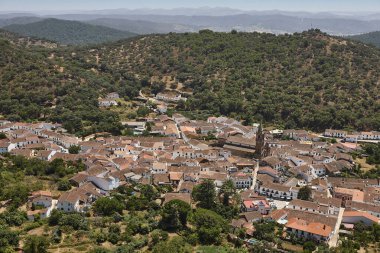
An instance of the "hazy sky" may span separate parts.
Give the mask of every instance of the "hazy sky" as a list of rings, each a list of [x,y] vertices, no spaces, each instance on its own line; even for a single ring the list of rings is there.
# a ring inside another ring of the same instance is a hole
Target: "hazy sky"
[[[380,0],[0,0],[0,11],[28,11],[51,10],[92,10],[107,9],[126,8],[130,9],[143,8],[161,8],[168,9],[182,7],[201,7],[205,6],[214,7],[227,7],[248,10],[271,10],[276,9],[280,10],[297,11],[301,10],[313,12],[328,11],[354,12],[359,11],[380,11]]]

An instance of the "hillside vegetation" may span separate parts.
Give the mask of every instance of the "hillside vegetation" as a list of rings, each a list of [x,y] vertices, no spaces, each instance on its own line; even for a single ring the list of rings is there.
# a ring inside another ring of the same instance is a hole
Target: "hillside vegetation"
[[[380,51],[374,48],[339,38],[331,37],[317,30],[291,35],[279,35],[252,33],[217,33],[205,30],[198,33],[158,35],[123,41],[100,47],[96,50],[78,52],[85,61],[113,73],[131,72],[149,80],[173,80],[194,91],[194,96],[181,108],[187,110],[206,110],[212,113],[226,115],[244,120],[248,123],[263,121],[282,125],[288,128],[299,127],[320,130],[331,127],[337,128],[380,129],[380,87],[379,83]]]
[[[364,43],[371,44],[377,47],[380,47],[380,31],[375,31],[377,32],[372,32],[359,35],[349,37],[352,39],[363,42]]]
[[[0,113],[11,120],[46,119],[65,123],[65,127],[71,131],[81,134],[100,130],[118,132],[118,115],[107,110],[100,110],[97,105],[97,97],[116,90],[126,100],[134,99],[141,88],[150,89],[155,93],[167,86],[193,93],[186,103],[180,103],[176,109],[195,115],[226,115],[242,120],[247,124],[260,121],[287,128],[306,128],[316,130],[328,128],[380,129],[380,51],[373,47],[324,34],[317,30],[291,35],[279,35],[252,33],[217,33],[206,30],[199,33],[155,35],[134,38],[98,46],[33,50],[14,45],[5,40],[1,41],[0,76],[1,91],[0,98]]]
[[[76,60],[68,61],[55,56],[56,52],[51,49],[36,47],[25,49],[23,44],[15,44],[5,37],[0,37],[0,114],[11,120],[17,121],[38,120],[45,120],[63,123],[71,133],[86,134],[99,131],[107,131],[118,134],[120,125],[118,114],[108,111],[103,111],[98,108],[98,98],[102,92],[117,91],[121,94],[126,94],[125,89],[130,86],[136,88],[138,93],[139,82],[126,74],[115,81],[113,76],[99,71],[95,74],[90,67],[78,64]],[[119,89],[121,83],[124,90]],[[61,49],[53,49],[58,51]]]
[[[121,31],[107,27],[82,23],[77,21],[73,21],[54,19],[47,19],[37,22],[25,24],[14,24],[2,27],[3,29],[25,36],[29,36],[38,38],[52,40],[67,45],[72,45],[93,44],[113,41],[134,36],[136,34],[129,32]]]

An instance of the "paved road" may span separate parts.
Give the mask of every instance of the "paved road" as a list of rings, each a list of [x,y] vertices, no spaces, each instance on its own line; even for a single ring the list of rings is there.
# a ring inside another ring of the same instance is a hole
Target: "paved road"
[[[340,208],[337,221],[334,230],[334,234],[330,241],[329,242],[329,247],[336,247],[338,242],[339,237],[339,233],[340,227],[342,221],[343,215],[345,209],[344,208]]]
[[[257,181],[257,175],[259,168],[259,162],[257,159],[257,164],[253,172],[252,171],[253,182],[251,187],[250,188],[251,190],[255,190],[255,186]]]

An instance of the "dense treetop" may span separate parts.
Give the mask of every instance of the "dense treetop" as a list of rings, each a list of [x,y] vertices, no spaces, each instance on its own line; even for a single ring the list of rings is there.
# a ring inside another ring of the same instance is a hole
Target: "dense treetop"
[[[108,110],[100,110],[97,105],[97,97],[116,90],[126,100],[137,97],[139,89],[146,86],[156,93],[169,80],[178,84],[178,89],[192,93],[188,102],[179,104],[178,110],[194,112],[198,110],[205,114],[226,115],[249,123],[262,121],[287,128],[306,128],[316,130],[328,128],[354,128],[360,130],[380,130],[380,87],[379,83],[380,51],[376,48],[352,41],[326,35],[317,30],[291,35],[280,35],[253,33],[219,33],[206,30],[197,33],[141,36],[99,46],[71,47],[52,49],[24,49],[5,40],[0,41],[0,83],[3,91],[0,96],[0,113],[11,119],[17,120],[40,119],[64,122],[69,131],[81,134],[97,131],[119,132],[118,115]]]
[[[185,106],[187,110],[199,109],[236,117],[250,122],[263,120],[273,123],[283,124],[287,127],[303,127],[320,130],[329,127],[342,128],[351,126],[360,129],[380,129],[379,81],[380,51],[372,47],[324,34],[317,30],[291,35],[280,35],[253,33],[218,33],[206,30],[198,33],[158,35],[117,42],[99,48],[91,53],[83,52],[85,60],[94,63],[96,53],[100,58],[98,65],[113,71],[129,71],[152,80],[163,80],[168,77],[181,83],[194,91],[194,95]]]
[[[81,134],[99,131],[107,131],[115,133],[119,131],[120,122],[117,114],[109,111],[103,111],[98,108],[98,97],[105,93],[112,91],[118,91],[123,95],[135,96],[138,91],[140,83],[126,73],[121,77],[115,77],[111,74],[100,71],[93,71],[91,65],[83,65],[74,59],[68,60],[54,56],[62,49],[48,49],[36,47],[26,49],[22,44],[16,44],[5,37],[0,36],[0,90],[0,114],[11,120],[19,121],[36,120],[46,120],[61,123],[71,132]],[[130,95],[126,89],[129,87],[133,87]]]
[[[377,47],[380,47],[380,31],[375,31],[377,32],[373,32],[362,34],[349,37],[349,38],[360,41],[364,43],[371,44]]]

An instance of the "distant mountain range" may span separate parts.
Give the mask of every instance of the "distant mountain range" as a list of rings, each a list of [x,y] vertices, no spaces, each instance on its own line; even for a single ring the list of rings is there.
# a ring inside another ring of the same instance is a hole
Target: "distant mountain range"
[[[137,35],[134,33],[114,29],[102,26],[87,24],[81,22],[55,19],[51,18],[31,23],[24,23],[28,20],[33,20],[33,18],[24,17],[18,18],[17,23],[4,26],[3,29],[23,36],[27,36],[36,38],[45,39],[67,45],[97,44],[98,43],[109,42],[131,37]],[[15,21],[15,18],[11,19]]]
[[[0,27],[2,27],[15,24],[27,24],[40,21],[44,19],[43,18],[34,16],[25,16],[15,17],[5,18],[1,18],[2,16],[0,15]]]
[[[194,26],[188,25],[183,25],[171,23],[166,23],[138,20],[119,19],[111,18],[100,18],[95,20],[84,21],[86,23],[104,26],[123,31],[127,31],[139,34],[167,33],[174,32],[194,32],[199,30],[199,28]]]
[[[375,46],[380,48],[380,31],[375,31],[377,32],[372,32],[360,35],[352,36],[348,37],[355,40],[360,41],[364,43],[371,44]]]
[[[7,26],[13,24],[27,24],[49,18],[78,21],[93,25],[99,25],[114,29],[140,34],[179,32],[196,32],[203,29],[210,29],[216,31],[228,32],[234,29],[240,31],[246,31],[250,32],[255,31],[279,34],[299,32],[315,28],[332,35],[346,36],[351,35],[357,35],[380,30],[380,13],[333,13],[325,12],[319,13],[297,12],[289,12],[277,10],[267,11],[247,11],[225,8],[205,8],[179,8],[170,10],[160,9],[143,9],[133,10],[123,9],[88,11],[79,11],[68,13],[41,13],[38,15],[31,13],[0,13],[0,27]]]

